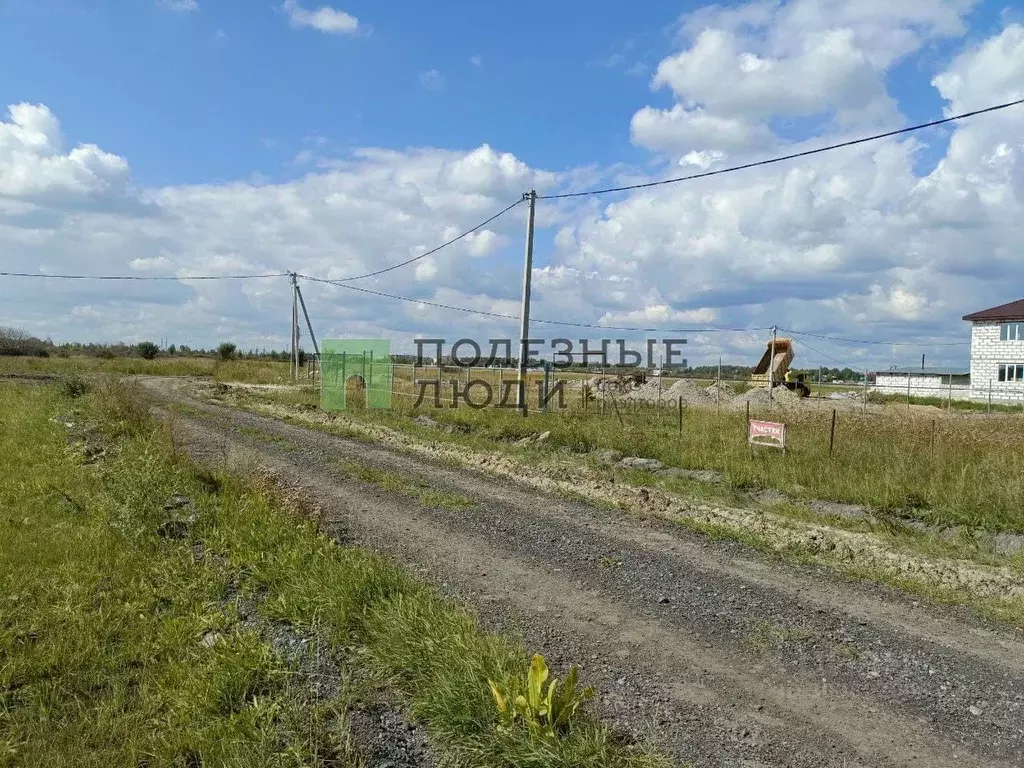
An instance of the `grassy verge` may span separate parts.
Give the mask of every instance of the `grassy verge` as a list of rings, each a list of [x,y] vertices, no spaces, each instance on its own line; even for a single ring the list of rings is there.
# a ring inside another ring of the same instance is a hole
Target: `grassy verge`
[[[196,376],[211,377],[218,381],[260,384],[278,384],[287,383],[289,379],[289,364],[265,360],[222,360],[201,357],[161,356],[151,360],[134,357],[103,358],[87,356],[37,358],[27,357],[0,357],[0,374],[49,374],[62,376],[100,374],[172,376]]]
[[[940,526],[962,525],[996,531],[1024,531],[1024,509],[1018,501],[1024,493],[1024,475],[1017,470],[1015,456],[1024,450],[1024,433],[1020,414],[973,418],[911,413],[898,409],[881,414],[850,409],[838,411],[833,453],[828,453],[832,409],[813,405],[799,409],[752,412],[753,417],[785,421],[789,426],[790,448],[786,455],[765,449],[752,455],[745,439],[746,413],[706,408],[686,408],[680,432],[676,410],[636,403],[620,404],[618,411],[590,403],[586,409],[576,405],[563,412],[533,413],[527,419],[510,410],[458,408],[413,408],[414,398],[396,397],[390,410],[348,411],[348,418],[377,423],[429,438],[484,449],[540,454],[564,449],[579,453],[609,447],[629,456],[655,458],[667,465],[689,469],[709,469],[724,473],[728,486],[739,491],[774,488],[797,500],[817,499],[862,504],[880,512]],[[266,403],[295,407],[315,407],[319,398],[314,388],[294,388],[285,390],[234,393],[235,402]],[[550,438],[542,445],[520,452],[515,441],[550,430]],[[457,427],[451,433],[415,424],[410,417],[424,413],[444,426]]]
[[[375,485],[385,490],[412,498],[425,506],[456,512],[471,508],[475,502],[467,496],[453,492],[436,490],[426,485],[406,478],[396,473],[367,466],[351,461],[344,461],[339,464],[340,469],[345,473],[363,482]]]
[[[285,511],[281,498],[266,484],[200,471],[174,453],[167,435],[150,423],[134,392],[107,385],[73,401],[54,388],[0,384],[0,408],[7,415],[0,438],[0,585],[0,653],[0,759],[11,765],[352,765],[343,715],[350,698],[386,681],[429,732],[434,750],[445,764],[472,766],[655,766],[663,763],[645,750],[621,743],[610,730],[583,715],[559,738],[535,738],[522,726],[503,731],[485,680],[509,681],[525,675],[528,655],[516,641],[484,633],[469,616],[388,562],[363,550],[342,547],[318,534],[313,524]],[[236,607],[242,600],[258,606],[261,622],[284,622],[299,632],[316,632],[318,651],[338,658],[342,677],[366,681],[327,701],[311,701],[299,664],[276,649]],[[72,423],[80,443],[68,445],[65,423]],[[102,425],[102,431],[81,430],[89,421]]]

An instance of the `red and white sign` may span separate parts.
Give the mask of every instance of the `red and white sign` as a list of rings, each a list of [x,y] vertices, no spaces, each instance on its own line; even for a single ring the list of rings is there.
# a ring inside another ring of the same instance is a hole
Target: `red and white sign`
[[[763,445],[785,449],[787,436],[787,426],[784,424],[771,422],[750,420],[748,430],[748,442],[752,445]]]

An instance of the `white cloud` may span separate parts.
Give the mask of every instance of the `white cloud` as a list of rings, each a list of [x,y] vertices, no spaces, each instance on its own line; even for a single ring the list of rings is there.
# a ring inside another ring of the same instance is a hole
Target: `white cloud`
[[[886,75],[895,63],[934,39],[963,33],[963,18],[975,0],[922,0],[910,4],[879,0],[851,3],[844,0],[793,0],[769,3],[759,0],[729,9],[714,5],[683,17],[680,50],[661,60],[650,83],[654,89],[669,88],[677,102],[669,108],[644,107],[633,116],[633,142],[660,151],[682,155],[694,150],[715,149],[730,152],[760,150],[774,142],[768,123],[777,119],[820,117],[834,120],[840,126],[890,125],[900,118],[894,102],[886,92]]]
[[[45,201],[49,197],[85,199],[122,190],[128,183],[128,165],[124,159],[106,152],[91,144],[80,145],[65,153],[63,137],[58,119],[43,105],[19,104],[10,106],[7,111],[8,122],[0,123],[0,194],[8,198]]]
[[[138,258],[133,259],[129,264],[131,269],[141,271],[151,271],[168,270],[172,265],[171,260],[164,256],[156,256],[158,257]]]
[[[631,133],[634,143],[655,150],[670,152],[712,149],[718,151],[765,149],[775,144],[775,139],[767,125],[732,118],[715,116],[698,107],[688,109],[677,103],[673,108],[665,110],[644,107],[633,116],[631,123]]]
[[[1024,25],[1017,24],[1009,26],[1000,34],[959,55],[947,71],[939,74],[931,82],[948,102],[948,112],[954,114],[993,104],[1024,98]]]
[[[419,78],[420,83],[425,89],[438,91],[443,89],[445,85],[445,79],[443,74],[436,69],[431,69],[420,73]]]
[[[158,0],[158,4],[168,10],[176,12],[190,12],[199,10],[199,5],[197,0]]]
[[[475,67],[483,67],[483,61],[482,57],[478,55],[475,55],[470,58],[470,63]]]
[[[718,317],[718,312],[710,308],[701,308],[690,310],[676,310],[665,304],[655,304],[636,310],[624,312],[613,312],[604,314],[598,322],[609,325],[649,326],[665,326],[669,324],[685,324],[704,325],[714,323]]]
[[[312,28],[328,34],[355,34],[359,28],[359,22],[357,18],[343,11],[327,6],[323,6],[315,10],[304,9],[296,0],[284,0],[281,7],[288,15],[291,26],[296,28],[305,27]]]
[[[108,154],[107,175],[86,174],[73,151],[62,150],[59,123],[46,107],[23,105],[12,108],[8,121],[0,123],[0,239],[5,243],[0,263],[22,271],[166,275],[264,273],[292,270],[332,279],[369,272],[415,256],[464,231],[518,199],[528,188],[552,189],[558,176],[531,168],[513,156],[484,146],[471,151],[361,149],[323,169],[287,183],[198,184],[134,190],[126,184],[127,162]],[[9,281],[0,281],[0,302],[6,318],[45,336],[134,340],[154,336],[179,336],[179,342],[210,344],[222,337],[268,346],[287,342],[280,320],[288,315],[287,281],[270,279],[243,282],[47,283],[45,305]],[[519,293],[515,284],[521,274],[522,215],[508,215],[432,257],[359,286],[437,301],[455,295],[489,311]],[[448,333],[454,321],[451,313],[310,283],[306,296],[318,327],[327,335],[385,328],[399,343],[431,321],[435,332]],[[73,307],[89,307],[89,316],[67,320]],[[502,250],[514,241],[510,260]],[[78,200],[87,191],[88,207]]]

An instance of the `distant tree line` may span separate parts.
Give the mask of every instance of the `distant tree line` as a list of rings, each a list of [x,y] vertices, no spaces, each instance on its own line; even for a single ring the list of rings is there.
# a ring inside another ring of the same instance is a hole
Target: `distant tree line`
[[[169,344],[164,348],[151,341],[144,341],[137,344],[81,342],[54,343],[51,339],[40,339],[18,328],[0,327],[0,356],[66,357],[81,356],[110,359],[136,357],[151,359],[161,356],[218,358],[223,360],[236,359],[253,359],[288,362],[291,358],[290,351],[261,348],[239,349],[233,342],[223,342],[216,347],[208,349],[186,345]],[[300,349],[300,361],[304,361],[306,354]]]

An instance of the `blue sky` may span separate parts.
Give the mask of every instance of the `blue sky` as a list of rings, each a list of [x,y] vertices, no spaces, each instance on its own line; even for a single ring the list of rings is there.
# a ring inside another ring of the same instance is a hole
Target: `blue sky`
[[[144,184],[167,184],[244,177],[255,170],[274,177],[288,173],[287,162],[319,137],[333,148],[430,146],[462,148],[488,142],[540,166],[555,168],[637,158],[621,115],[648,99],[646,77],[623,71],[639,62],[652,67],[669,47],[672,24],[686,7],[670,3],[630,4],[611,2],[526,2],[500,9],[490,4],[464,1],[430,4],[409,0],[387,3],[351,2],[344,8],[370,28],[349,37],[289,27],[284,10],[272,2],[203,2],[198,11],[174,13],[154,1],[127,0],[85,4],[71,0],[8,0],[0,14],[0,92],[4,103],[41,100],[59,114],[67,134],[83,137],[132,160],[135,180]],[[420,77],[433,69],[443,75],[442,88],[424,87]]]
[[[645,104],[669,105],[671,95],[648,88],[653,68],[673,47],[678,19],[702,3],[528,0],[512,8],[464,0],[435,4],[401,0],[386,4],[355,0],[343,6],[366,27],[352,36],[325,35],[312,28],[293,29],[279,3],[205,0],[195,12],[174,12],[156,0],[84,3],[69,0],[6,0],[0,18],[0,102],[46,102],[60,117],[66,131],[131,159],[134,180],[146,186],[244,178],[255,172],[276,180],[302,171],[292,161],[302,150],[324,143],[337,153],[355,147],[472,147],[486,142],[510,152],[535,166],[554,169],[616,162],[649,163],[647,153],[633,146],[623,116]],[[942,102],[934,88],[921,87],[921,67],[938,68],[963,42],[940,41],[900,62],[887,79],[908,120],[928,120],[941,112]],[[1004,2],[980,3],[970,15],[972,34],[987,34],[1007,16]],[[781,136],[804,139],[821,118],[776,121]],[[441,73],[441,87],[425,87],[421,77],[432,70]]]
[[[0,176],[0,265],[32,270],[156,274],[283,270],[342,278],[404,260],[473,225],[531,188],[552,191],[683,174],[772,156],[1008,100],[1024,88],[1024,14],[1001,1],[923,0],[908,4],[858,0],[755,0],[714,5],[698,2],[527,2],[516,4],[331,1],[122,0],[87,4],[68,0],[6,0],[0,4],[0,112]],[[1024,239],[1023,109],[876,145],[677,187],[539,207],[535,315],[603,324],[797,327],[841,336],[946,340],[966,336],[960,314],[1014,299],[1007,289],[1024,279],[1014,245]],[[3,283],[0,321],[59,338],[127,338],[178,335],[200,345],[228,336],[264,347],[286,341],[275,314],[287,308],[287,294],[272,286],[180,285],[123,288],[48,285],[49,305],[26,302],[20,289]],[[518,313],[522,210],[494,223],[480,240],[361,284],[367,288],[491,311]],[[310,290],[324,334],[393,336],[511,334],[514,325],[318,288]],[[690,348],[689,357],[747,356],[761,339],[711,337]],[[901,350],[836,349],[837,356],[900,362]]]

